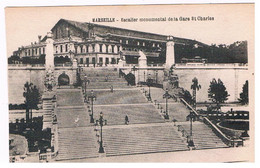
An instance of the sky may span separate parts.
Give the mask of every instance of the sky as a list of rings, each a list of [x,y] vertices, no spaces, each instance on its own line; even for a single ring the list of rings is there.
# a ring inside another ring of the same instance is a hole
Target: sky
[[[33,42],[38,40],[38,35],[45,36],[48,31],[62,18],[72,20],[86,22],[92,22],[92,18],[114,18],[119,21],[113,22],[101,22],[96,24],[107,25],[160,34],[192,39],[208,44],[230,44],[236,41],[249,40],[253,40],[254,36],[254,4],[217,4],[209,5],[170,5],[122,6],[90,6],[58,7],[25,7],[5,8],[7,56],[11,55],[13,51],[18,49],[18,47],[28,45]],[[163,22],[121,22],[121,18],[151,18],[166,17],[167,21]],[[213,21],[180,21],[180,18],[187,18],[196,17],[198,20],[198,16],[215,18]],[[168,21],[169,17],[174,18],[172,17],[178,18],[178,21]]]

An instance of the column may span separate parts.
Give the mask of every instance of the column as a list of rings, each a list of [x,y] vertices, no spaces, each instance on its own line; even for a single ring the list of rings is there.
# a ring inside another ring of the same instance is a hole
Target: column
[[[166,51],[166,62],[165,66],[167,66],[164,68],[169,69],[170,69],[171,66],[175,64],[175,59],[174,46],[175,44],[173,40],[173,36],[169,36],[168,38],[167,36]]]

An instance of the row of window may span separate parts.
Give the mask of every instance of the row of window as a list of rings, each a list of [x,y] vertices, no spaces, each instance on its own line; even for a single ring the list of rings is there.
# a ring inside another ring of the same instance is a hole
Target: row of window
[[[132,43],[130,44],[141,46],[146,46],[146,43],[145,42],[141,42],[132,40],[131,41],[127,40],[123,40],[121,38],[119,42],[121,43],[128,44]],[[160,47],[160,44],[156,43],[152,43],[152,47]]]
[[[34,49],[29,49],[25,50],[25,56],[33,56],[38,55],[45,54],[45,48],[32,48]]]
[[[96,44],[94,45],[86,45],[78,46],[75,48],[75,52],[78,53],[90,53],[94,52],[107,53],[117,53],[122,50],[122,47],[121,46],[111,45],[100,44]]]
[[[58,53],[68,52],[68,44],[64,44],[66,45],[56,45],[55,48],[55,52]]]
[[[108,57],[105,58],[105,62],[104,63],[103,57],[99,57],[98,62],[96,62],[96,58],[94,57],[91,58],[93,59],[85,58],[85,61],[83,58],[79,58],[79,60],[77,57],[78,63],[81,64],[95,64],[97,63],[104,64],[102,63],[107,64],[115,64],[119,61],[115,58],[111,58],[111,59],[110,61]]]

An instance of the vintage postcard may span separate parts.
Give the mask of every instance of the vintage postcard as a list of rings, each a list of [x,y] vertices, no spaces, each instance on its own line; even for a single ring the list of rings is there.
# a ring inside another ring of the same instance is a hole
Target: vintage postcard
[[[150,5],[96,6],[32,7],[5,7],[8,74],[9,134],[9,162],[41,163],[46,162],[180,162],[254,162],[254,12],[254,4],[238,4]]]

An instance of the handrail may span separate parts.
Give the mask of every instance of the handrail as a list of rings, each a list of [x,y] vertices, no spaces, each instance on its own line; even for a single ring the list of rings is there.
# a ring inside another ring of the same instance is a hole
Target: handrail
[[[213,130],[217,136],[221,138],[225,144],[226,143],[228,146],[232,146],[234,147],[236,143],[238,147],[240,145],[244,146],[243,145],[243,139],[231,139],[226,136],[221,130],[206,117],[203,117],[204,120],[203,120],[205,124],[210,125]]]
[[[231,139],[226,136],[221,130],[206,117],[203,117],[203,122],[208,125],[211,126],[212,129],[218,137],[222,139],[223,142],[229,146],[233,146],[234,147],[236,143],[238,147],[240,145],[244,146],[243,145],[243,140],[241,139]],[[199,115],[196,110],[189,105],[183,98],[180,98],[181,102],[182,102],[191,110],[198,116],[199,116]]]
[[[191,110],[198,116],[199,116],[198,112],[192,107],[191,107],[189,103],[188,103],[182,98],[180,98],[181,102],[185,103],[183,104],[185,105]]]

